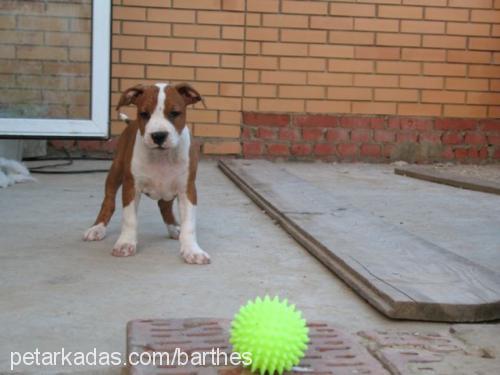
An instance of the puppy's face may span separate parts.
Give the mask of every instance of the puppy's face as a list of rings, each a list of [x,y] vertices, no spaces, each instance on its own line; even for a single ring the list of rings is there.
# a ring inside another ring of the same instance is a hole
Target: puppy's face
[[[156,85],[150,86],[139,85],[128,89],[122,95],[116,110],[123,106],[132,104],[137,107],[137,115],[136,120],[145,146],[151,149],[163,150],[177,147],[181,134],[185,127],[186,115],[186,110],[188,105],[193,104],[201,100],[200,94],[189,85],[184,83],[173,86],[163,83],[157,83]]]

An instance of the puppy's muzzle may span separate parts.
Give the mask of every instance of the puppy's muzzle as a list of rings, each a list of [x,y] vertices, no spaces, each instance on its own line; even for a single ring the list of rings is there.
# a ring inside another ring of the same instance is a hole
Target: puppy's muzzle
[[[158,146],[162,146],[168,136],[168,132],[153,132],[155,133],[151,133],[151,137],[154,143],[158,145]]]

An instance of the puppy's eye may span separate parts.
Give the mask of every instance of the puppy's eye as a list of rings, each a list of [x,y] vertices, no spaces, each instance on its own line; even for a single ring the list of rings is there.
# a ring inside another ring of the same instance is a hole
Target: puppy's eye
[[[150,113],[143,111],[145,112],[140,112],[140,117],[145,120],[149,120],[150,116],[151,117]]]
[[[169,117],[173,119],[174,119],[182,114],[182,112],[176,111],[175,110],[170,112],[169,113]]]

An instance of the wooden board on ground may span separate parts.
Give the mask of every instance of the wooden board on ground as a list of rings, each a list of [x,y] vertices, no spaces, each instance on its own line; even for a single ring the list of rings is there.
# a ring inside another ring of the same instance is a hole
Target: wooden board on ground
[[[394,174],[401,175],[423,180],[447,185],[460,188],[482,192],[496,194],[500,195],[500,184],[491,181],[475,178],[463,176],[444,171],[440,171],[431,166],[406,166],[402,167],[398,167],[394,169]]]
[[[288,172],[277,164],[265,161],[230,160],[218,162],[221,170],[301,244],[361,296],[382,313],[391,318],[433,321],[462,322],[488,321],[500,318],[500,275],[467,259],[401,229],[350,205],[335,196]]]

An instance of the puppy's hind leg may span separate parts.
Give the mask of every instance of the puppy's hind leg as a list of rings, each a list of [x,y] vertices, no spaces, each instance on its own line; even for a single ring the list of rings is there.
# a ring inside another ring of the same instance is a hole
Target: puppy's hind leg
[[[106,234],[106,228],[115,210],[115,200],[117,191],[122,183],[122,169],[114,162],[107,176],[105,186],[105,196],[101,206],[101,208],[93,226],[88,229],[84,234],[83,239],[86,241],[95,241],[102,240]]]
[[[166,224],[169,235],[170,238],[175,239],[179,239],[180,229],[179,225],[176,220],[173,210],[174,199],[167,201],[160,199],[158,202],[158,206],[160,210],[164,223]]]

